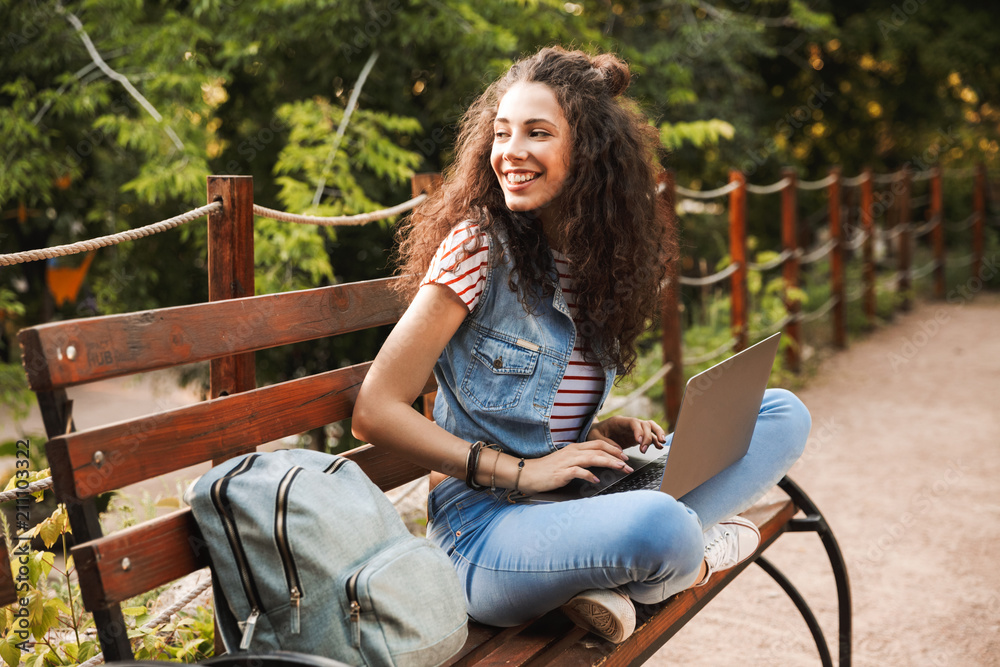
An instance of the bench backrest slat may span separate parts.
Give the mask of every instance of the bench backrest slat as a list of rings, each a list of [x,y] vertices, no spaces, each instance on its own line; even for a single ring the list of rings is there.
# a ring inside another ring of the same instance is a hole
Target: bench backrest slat
[[[18,334],[30,387],[36,392],[202,361],[395,323],[405,309],[405,303],[392,288],[398,277],[297,291],[46,324],[23,330]]]
[[[80,500],[207,461],[223,459],[253,450],[257,446],[350,417],[358,391],[371,362],[360,364],[297,379],[109,425],[68,434],[51,439],[47,446],[57,496],[62,503]],[[432,380],[428,380],[427,391],[433,389]]]
[[[80,583],[85,608],[91,611],[107,608],[137,595],[164,585],[210,564],[208,548],[203,544],[191,508],[185,508],[120,531],[111,536],[74,546],[72,552]]]

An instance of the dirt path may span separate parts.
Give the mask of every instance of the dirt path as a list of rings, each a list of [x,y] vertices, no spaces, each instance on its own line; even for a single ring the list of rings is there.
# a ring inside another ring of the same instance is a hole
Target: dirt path
[[[960,304],[919,304],[914,311],[826,359],[800,395],[812,412],[814,425],[805,455],[790,473],[825,513],[838,538],[850,570],[854,600],[854,665],[1000,665],[1000,483],[1000,335],[1000,295],[982,294]],[[787,597],[762,571],[752,566],[653,657],[649,665],[818,665],[818,660],[807,629]],[[82,428],[148,413],[152,403],[157,410],[198,400],[163,380],[152,393],[148,382],[113,381],[70,392],[77,403],[78,426]],[[836,638],[836,596],[829,567],[818,539],[812,534],[785,535],[768,552],[768,557],[797,585],[815,610],[828,638]],[[167,484],[153,482],[152,494],[176,492]],[[43,432],[37,414],[23,428]],[[0,436],[13,437],[8,423],[0,423]]]
[[[854,665],[1000,665],[1000,482],[1000,296],[981,293],[971,301],[955,304],[927,303],[823,362],[817,376],[799,394],[811,411],[814,426],[804,455],[790,473],[822,510],[836,534],[849,566],[854,604]],[[725,664],[812,666],[820,664],[807,629],[786,595],[758,568],[752,566],[649,661],[653,667],[671,664],[715,666]],[[766,554],[809,599],[829,639],[837,637],[835,588],[819,539],[811,534],[784,535]]]

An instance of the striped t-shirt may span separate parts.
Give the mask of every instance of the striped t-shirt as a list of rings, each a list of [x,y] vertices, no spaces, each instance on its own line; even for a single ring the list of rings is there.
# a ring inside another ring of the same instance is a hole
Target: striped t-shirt
[[[604,373],[601,364],[584,359],[585,342],[578,336],[565,374],[557,390],[550,420],[550,426],[553,442],[577,442],[587,436],[591,416],[596,408],[604,389]],[[469,221],[456,226],[436,251],[422,284],[438,284],[448,286],[461,298],[470,311],[476,306],[484,288],[488,265],[488,237],[478,238],[479,226]],[[577,293],[566,256],[552,249],[562,291],[571,315],[580,329],[577,319]]]

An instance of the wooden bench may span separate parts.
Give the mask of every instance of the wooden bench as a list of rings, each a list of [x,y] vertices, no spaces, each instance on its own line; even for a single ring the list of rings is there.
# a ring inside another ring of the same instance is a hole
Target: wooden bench
[[[49,439],[47,449],[57,499],[67,505],[76,545],[73,550],[85,608],[93,613],[107,662],[132,660],[120,603],[207,566],[209,556],[188,508],[103,536],[94,502],[100,494],[206,462],[219,462],[276,440],[348,418],[369,362],[257,388],[252,364],[254,351],[395,323],[405,308],[391,288],[392,278],[263,296],[240,296],[252,292],[252,226],[245,181],[210,177],[208,198],[223,201],[223,211],[209,216],[210,303],[52,323],[25,329],[18,334],[30,386],[36,393]],[[625,642],[616,646],[582,632],[556,611],[523,626],[499,629],[470,623],[468,642],[449,665],[634,665],[644,662],[753,560],[714,576],[706,586],[684,592],[659,605],[641,606],[639,629]],[[76,432],[66,387],[209,360],[212,398],[200,403]],[[790,498],[753,508],[746,514],[761,528],[761,553],[786,531],[814,531],[820,535],[830,556],[837,582],[840,611],[840,665],[850,663],[850,596],[845,565],[833,536],[818,510],[787,478],[781,484]],[[367,444],[347,453],[385,491],[414,480],[428,472]],[[811,611],[791,584],[761,556],[755,559],[791,595],[815,637],[823,664],[833,664],[827,644]]]

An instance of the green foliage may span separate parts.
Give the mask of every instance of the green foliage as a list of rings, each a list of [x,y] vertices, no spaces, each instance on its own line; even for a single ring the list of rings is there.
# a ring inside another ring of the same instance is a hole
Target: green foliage
[[[903,165],[996,163],[1000,149],[1000,34],[989,30],[990,10],[973,0],[924,2],[818,3],[811,0],[747,0],[740,3],[624,0],[371,0],[363,3],[295,0],[94,1],[68,0],[62,4],[79,20],[108,67],[126,76],[156,114],[93,63],[75,27],[52,3],[8,2],[0,12],[0,252],[46,247],[138,227],[205,203],[204,179],[209,173],[253,175],[257,202],[296,212],[337,215],[373,210],[408,199],[411,173],[443,170],[451,161],[457,119],[476,95],[517,57],[549,44],[615,51],[627,59],[634,73],[631,92],[659,130],[678,183],[710,188],[726,182],[729,168],[741,168],[755,184],[777,180],[781,166],[796,166],[803,178],[814,178],[836,162],[851,176],[867,164],[882,172]],[[0,363],[16,364],[15,330],[42,321],[203,301],[206,295],[204,219],[169,232],[98,251],[78,305],[56,309],[47,293],[43,262],[6,269],[0,277],[0,310],[5,311]],[[393,221],[349,229],[319,229],[256,219],[255,242],[258,292],[273,292],[387,275]],[[380,340],[373,335],[359,343],[318,342],[305,349],[260,353],[259,377],[263,383],[371,356]],[[726,254],[725,222],[706,216],[685,216],[685,251],[711,265]],[[334,136],[365,60],[379,53],[337,151]],[[764,248],[778,246],[774,211],[754,204],[748,222]],[[948,185],[945,203],[968,200],[963,184]],[[0,397],[17,396],[0,370]],[[320,205],[311,206],[316,185],[326,179]],[[710,337],[693,342],[698,350],[713,347]],[[23,204],[26,222],[9,215]]]
[[[660,127],[661,141],[665,147],[673,149],[681,147],[686,142],[700,148],[719,143],[721,139],[733,139],[735,129],[730,123],[717,119],[712,119],[705,121],[701,121],[670,123],[663,123]]]
[[[34,399],[33,395],[27,384],[24,371],[20,363],[12,364],[0,363],[0,403],[8,412],[15,423],[19,422],[27,416]]]
[[[18,603],[0,610],[0,658],[9,666],[48,667],[83,663],[101,651],[99,643],[90,631],[94,626],[92,615],[83,611],[73,558],[68,553],[66,537],[71,531],[65,506],[60,504],[44,519],[29,529],[20,531],[13,540],[4,514],[0,516],[11,559],[10,565],[19,597]],[[211,656],[214,650],[214,626],[211,606],[199,607],[179,613],[165,623],[146,626],[159,614],[148,610],[148,601],[158,597],[162,589],[123,604],[123,612],[136,659],[197,662]],[[18,481],[29,483],[49,476],[49,470],[28,471],[19,469],[5,490],[15,489]],[[46,550],[33,550],[33,539],[40,539]],[[44,490],[33,494],[37,504],[43,500]],[[32,509],[19,504],[19,511],[31,515]]]

